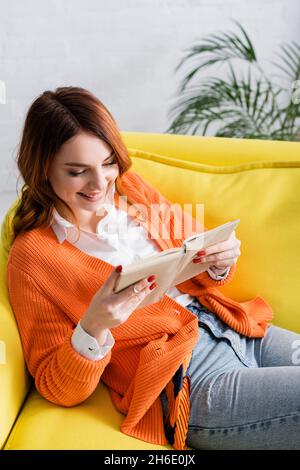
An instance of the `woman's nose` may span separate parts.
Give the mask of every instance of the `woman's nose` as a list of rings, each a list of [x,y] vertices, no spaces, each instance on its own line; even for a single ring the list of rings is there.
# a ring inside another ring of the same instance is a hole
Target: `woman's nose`
[[[97,189],[101,190],[105,188],[107,185],[107,183],[105,175],[104,176],[103,172],[96,172],[92,177],[90,182],[90,186],[93,186],[93,189]]]

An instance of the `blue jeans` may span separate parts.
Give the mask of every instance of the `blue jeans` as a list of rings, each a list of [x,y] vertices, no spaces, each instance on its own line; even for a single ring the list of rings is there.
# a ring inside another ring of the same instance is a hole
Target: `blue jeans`
[[[249,338],[239,334],[231,329],[214,314],[197,301],[185,307],[196,314],[199,320],[199,340],[194,349],[189,369],[191,380],[191,408],[187,441],[188,446],[195,449],[213,449],[220,450],[241,449],[245,450],[270,449],[300,449],[300,335],[291,331],[274,326],[269,325],[264,338]]]

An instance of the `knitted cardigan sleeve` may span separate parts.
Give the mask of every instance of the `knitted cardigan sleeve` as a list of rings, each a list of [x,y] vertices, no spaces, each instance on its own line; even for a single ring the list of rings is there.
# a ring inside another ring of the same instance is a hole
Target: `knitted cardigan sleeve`
[[[35,382],[36,388],[44,398],[56,404],[68,407],[79,404],[89,397],[95,389],[106,366],[109,362],[111,357],[110,350],[105,357],[97,361],[91,361],[76,352],[71,343],[71,339],[75,326],[65,313],[57,305],[53,304],[41,290],[37,283],[30,275],[15,267],[12,263],[8,263],[7,272],[8,287],[10,300],[17,323],[27,367]]]

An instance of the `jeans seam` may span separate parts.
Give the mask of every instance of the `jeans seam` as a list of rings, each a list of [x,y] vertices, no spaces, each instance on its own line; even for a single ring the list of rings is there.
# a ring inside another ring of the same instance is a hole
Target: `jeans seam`
[[[296,416],[300,416],[300,412],[293,412],[295,413],[291,413],[284,415],[275,417],[251,422],[237,425],[233,425],[224,427],[206,427],[194,425],[189,425],[189,429],[194,430],[222,430],[238,428],[239,429],[246,427],[248,427],[255,424],[259,424],[279,420],[285,418],[292,418]]]

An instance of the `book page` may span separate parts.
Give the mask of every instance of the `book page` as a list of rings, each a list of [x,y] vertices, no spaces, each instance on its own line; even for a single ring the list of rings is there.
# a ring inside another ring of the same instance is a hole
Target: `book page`
[[[185,253],[181,263],[178,269],[178,273],[173,282],[173,286],[193,277],[207,270],[211,263],[206,263],[196,264],[192,262],[193,258],[195,257],[197,252],[207,247],[227,240],[235,229],[240,221],[240,219],[235,220],[202,233],[191,236],[184,241]]]
[[[129,286],[153,274],[156,275],[156,279],[157,287],[151,292],[147,296],[141,304],[136,308],[140,308],[149,304],[159,301],[170,286],[174,277],[174,273],[177,273],[178,266],[182,259],[184,252],[184,247],[169,249],[150,257],[142,259],[131,265],[123,267],[123,268],[115,287],[114,292],[119,292]]]
[[[145,268],[158,265],[159,265],[164,257],[164,262],[168,261],[167,260],[171,261],[176,253],[180,253],[181,257],[184,250],[181,246],[181,248],[171,248],[149,256],[146,258],[141,258],[140,260],[136,261],[130,265],[124,266],[121,273],[121,277],[132,273],[138,272],[142,273]],[[125,283],[121,282],[122,288],[126,287]]]
[[[139,281],[155,273],[157,286],[153,291],[149,293],[143,301],[138,305],[137,309],[159,301],[170,287],[171,287],[193,277],[207,269],[211,263],[199,264],[192,263],[192,260],[198,251],[214,244],[227,240],[232,232],[238,224],[240,220],[236,220],[210,230],[189,237],[183,242],[183,246],[178,248],[171,248],[155,254],[147,258],[143,258],[132,264],[124,267],[117,281],[114,291],[116,293]]]

